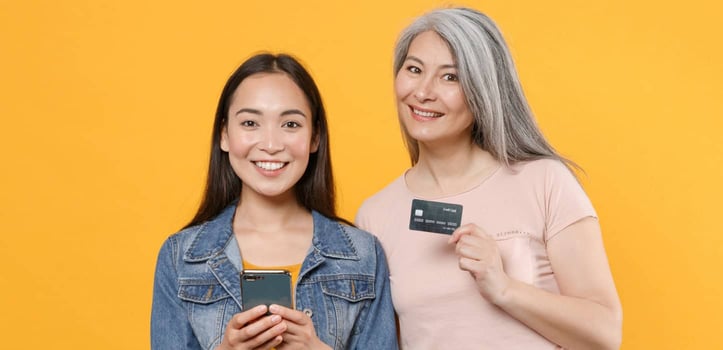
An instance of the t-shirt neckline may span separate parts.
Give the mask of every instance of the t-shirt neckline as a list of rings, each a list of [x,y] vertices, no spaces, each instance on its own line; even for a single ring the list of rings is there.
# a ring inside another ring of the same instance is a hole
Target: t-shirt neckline
[[[413,168],[409,168],[401,175],[401,179],[404,188],[408,194],[415,198],[426,200],[439,200],[447,198],[451,198],[463,195],[471,192],[477,189],[489,181],[494,175],[498,173],[503,166],[502,164],[499,164],[490,172],[486,175],[477,183],[467,189],[461,191],[456,193],[449,194],[445,194],[438,196],[423,196],[416,193],[411,190],[406,180],[407,173]]]

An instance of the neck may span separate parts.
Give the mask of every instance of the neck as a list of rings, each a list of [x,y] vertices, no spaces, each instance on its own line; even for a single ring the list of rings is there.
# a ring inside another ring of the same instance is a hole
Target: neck
[[[288,194],[272,198],[261,196],[252,191],[242,191],[241,197],[234,218],[234,228],[239,228],[243,230],[250,230],[258,232],[275,233],[281,233],[285,232],[284,227],[293,226],[309,216],[309,211],[298,203],[292,189]]]
[[[241,255],[245,259],[259,266],[286,266],[296,264],[303,261],[312,244],[313,236],[313,218],[309,211],[298,203],[293,190],[289,191],[281,196],[269,197],[261,195],[249,189],[243,189],[233,220],[233,229]]]
[[[439,144],[431,144],[419,143],[419,159],[417,163],[409,173],[411,178],[410,185],[415,192],[430,195],[448,195],[458,193],[470,188],[498,168],[500,164],[490,153],[482,149],[469,139],[464,139],[453,143]]]

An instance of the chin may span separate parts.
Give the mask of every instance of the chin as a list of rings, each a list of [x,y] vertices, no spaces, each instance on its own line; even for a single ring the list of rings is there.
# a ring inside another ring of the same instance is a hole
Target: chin
[[[410,138],[418,142],[433,142],[437,140],[441,139],[441,135],[439,135],[433,130],[429,130],[429,128],[425,128],[421,130],[407,127],[406,129],[408,134]]]
[[[291,193],[293,195],[293,187],[288,188],[284,187],[266,187],[262,186],[258,187],[254,187],[248,186],[241,191],[248,191],[248,195],[249,194],[253,193],[253,197],[254,196],[267,199],[282,199]]]
[[[287,196],[292,191],[291,189],[285,190],[281,189],[283,190],[273,189],[275,190],[269,190],[261,192],[259,194],[265,197],[270,198],[283,198]]]

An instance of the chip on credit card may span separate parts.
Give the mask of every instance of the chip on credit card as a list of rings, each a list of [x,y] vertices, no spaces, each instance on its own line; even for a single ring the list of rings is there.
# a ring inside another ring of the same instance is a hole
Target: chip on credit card
[[[410,217],[409,229],[412,230],[446,234],[451,234],[461,225],[462,211],[462,206],[457,204],[438,202],[416,199],[412,200],[412,207]]]

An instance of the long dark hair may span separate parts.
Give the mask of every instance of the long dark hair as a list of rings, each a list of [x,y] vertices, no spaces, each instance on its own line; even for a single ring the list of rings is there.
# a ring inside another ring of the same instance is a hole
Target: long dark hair
[[[340,218],[336,215],[335,200],[335,189],[333,180],[327,123],[325,111],[319,91],[313,79],[306,69],[292,55],[263,53],[249,58],[230,76],[224,87],[219,100],[212,133],[211,152],[205,189],[202,201],[195,216],[185,227],[193,226],[212,219],[231,203],[239,198],[242,188],[242,182],[232,169],[227,152],[220,148],[221,135],[226,124],[229,109],[233,94],[244,79],[255,74],[264,73],[274,73],[285,74],[294,81],[307,98],[312,115],[313,134],[311,139],[318,138],[319,142],[318,150],[311,155],[305,172],[294,188],[298,202],[308,210],[314,210],[330,218],[349,224],[347,220]]]

